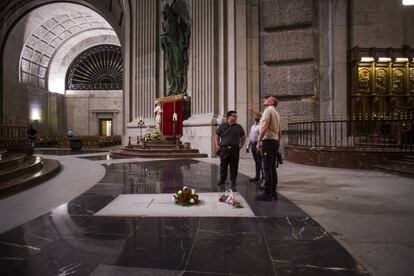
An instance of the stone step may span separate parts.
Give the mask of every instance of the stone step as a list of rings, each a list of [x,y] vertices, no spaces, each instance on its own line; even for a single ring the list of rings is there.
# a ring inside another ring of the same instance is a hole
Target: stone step
[[[414,169],[414,160],[406,159],[402,159],[400,160],[394,160],[390,161],[390,164],[405,166],[412,166]]]
[[[135,158],[139,157],[144,158],[205,158],[209,156],[207,154],[188,152],[156,152],[136,152],[130,151],[126,152],[122,151],[114,151],[116,150],[112,151],[111,152],[112,155],[118,157],[122,157],[129,158],[127,157]]]
[[[154,144],[144,144],[149,148],[176,148],[178,146],[180,148],[184,148],[184,145],[182,144],[178,144],[177,146],[174,144],[158,144],[152,143]],[[129,148],[142,148],[142,146],[140,145],[133,145]]]
[[[173,139],[170,140],[165,140],[154,142],[153,142],[150,141],[145,143],[149,144],[182,144],[182,141],[178,140],[175,143]]]
[[[197,153],[200,151],[197,149],[193,149],[175,148],[146,148],[148,149],[140,148],[127,148],[123,149],[123,152],[140,152],[159,153],[173,153],[175,152],[179,153],[184,152],[193,153]]]
[[[32,174],[38,171],[42,168],[42,158],[38,157],[31,156],[27,156],[24,160],[24,161],[19,163],[15,166],[8,167],[0,170],[0,183],[1,183],[14,178],[17,178],[27,173],[32,173]]]
[[[170,145],[179,144],[183,144],[179,139],[175,144],[174,140],[164,140],[155,142],[149,141],[145,142],[146,144],[153,145]],[[134,143],[136,144],[131,144],[134,146],[138,146],[138,144]]]
[[[372,142],[355,142],[355,147],[372,147],[381,149],[382,148],[400,148],[400,145],[396,143],[389,143],[385,142],[385,143],[381,141],[380,142],[376,141]]]
[[[393,174],[399,175],[407,177],[414,178],[414,166],[410,167],[403,166],[396,164],[388,164],[384,165],[376,165],[371,168],[388,173]]]
[[[0,171],[5,169],[8,168],[17,166],[23,162],[24,162],[25,158],[26,155],[21,153],[4,153],[6,154],[2,154],[2,158],[0,161]]]
[[[414,160],[414,155],[405,155],[404,154],[403,159],[408,160]]]
[[[60,165],[58,161],[54,160],[46,159],[42,159],[42,165],[40,169],[36,173],[30,172],[22,174],[17,177],[4,182],[0,182],[0,198],[5,197],[20,191],[31,187],[36,184],[45,181],[54,176],[58,173],[60,169]]]

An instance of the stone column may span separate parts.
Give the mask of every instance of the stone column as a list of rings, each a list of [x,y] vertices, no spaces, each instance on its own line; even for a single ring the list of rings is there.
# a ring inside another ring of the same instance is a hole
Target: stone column
[[[235,23],[235,43],[234,47],[235,53],[235,98],[234,108],[238,113],[239,117],[238,121],[246,131],[251,127],[253,120],[253,115],[247,110],[248,103],[252,103],[255,107],[259,107],[259,100],[260,96],[259,89],[259,31],[258,0],[236,0],[235,5],[236,20]],[[232,97],[229,92],[229,97]],[[229,104],[229,109],[232,107]]]
[[[200,149],[203,152],[210,154],[213,152],[213,135],[215,132],[219,98],[218,89],[219,85],[218,76],[219,64],[218,66],[219,50],[218,45],[219,41],[218,26],[218,16],[222,11],[220,6],[224,4],[220,1],[214,0],[193,0],[191,4],[192,31],[191,32],[189,55],[188,88],[188,95],[191,96],[191,118],[183,122],[183,141],[191,143],[193,147]]]
[[[138,0],[131,1],[130,26],[129,31],[124,35],[128,36],[126,48],[129,48],[129,54],[126,58],[131,58],[129,72],[127,70],[124,74],[129,74],[130,81],[129,85],[129,106],[124,107],[130,110],[127,127],[127,136],[133,135],[137,135],[138,131],[136,122],[134,120],[139,116],[143,116],[148,124],[153,121],[153,109],[154,99],[159,96],[158,91],[158,79],[157,75],[158,59],[158,43],[159,37],[158,26],[159,18],[158,1]]]
[[[347,117],[347,63],[348,43],[347,39],[348,35],[348,15],[347,17],[348,4],[348,0],[319,0],[319,30],[320,34],[319,43],[320,47],[319,51],[320,59],[319,73],[320,91],[320,119],[343,118]]]
[[[216,79],[217,75],[216,71],[217,65],[216,53],[217,49],[216,45],[217,39],[216,30],[217,24],[215,18],[216,13],[215,6],[217,1],[205,0],[197,0],[192,2],[192,29],[190,46],[191,48],[191,57],[190,62],[191,71],[189,72],[191,76],[191,89],[190,94],[192,98],[192,114],[214,114],[214,99],[216,95]]]
[[[214,156],[214,137],[217,126],[223,122],[227,111],[236,110],[239,114],[239,122],[246,130],[250,125],[247,110],[247,102],[258,103],[259,77],[258,65],[259,61],[258,47],[259,43],[258,34],[258,0],[229,0],[225,1],[209,0],[192,0],[192,29],[190,49],[189,80],[189,93],[192,103],[192,115],[190,119],[184,122],[183,142],[191,142],[192,146],[198,148],[203,152]]]

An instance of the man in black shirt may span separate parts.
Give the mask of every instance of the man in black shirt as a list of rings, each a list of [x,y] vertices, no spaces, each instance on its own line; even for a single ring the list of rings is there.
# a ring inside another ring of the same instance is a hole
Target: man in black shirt
[[[29,124],[27,131],[28,138],[29,144],[33,147],[35,147],[36,143],[36,136],[37,132],[33,127],[33,125]]]
[[[230,165],[230,180],[232,184],[232,189],[235,190],[236,188],[236,182],[238,170],[239,159],[240,149],[243,148],[246,139],[245,132],[241,125],[237,124],[237,111],[229,111],[227,114],[227,122],[220,125],[216,131],[215,142],[217,153],[220,157],[220,178],[219,185],[224,185],[227,178],[227,172]]]

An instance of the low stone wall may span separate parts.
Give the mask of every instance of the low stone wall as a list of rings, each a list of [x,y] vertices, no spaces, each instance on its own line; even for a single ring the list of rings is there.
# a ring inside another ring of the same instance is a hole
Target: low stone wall
[[[97,148],[113,146],[117,145],[121,145],[122,136],[76,136],[74,137],[37,137],[36,142],[38,147],[49,147],[70,148],[70,140],[82,141],[82,148]]]
[[[314,148],[289,145],[285,147],[285,154],[288,161],[301,164],[326,167],[348,168],[367,169],[371,168],[372,165],[381,164],[385,164],[390,160],[400,158],[403,153],[401,151],[394,149],[381,149],[377,148],[369,149],[347,148],[320,148],[312,147]]]

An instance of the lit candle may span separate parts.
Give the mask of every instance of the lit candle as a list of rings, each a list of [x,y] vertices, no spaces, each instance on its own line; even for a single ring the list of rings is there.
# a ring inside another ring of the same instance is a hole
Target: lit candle
[[[110,153],[106,155],[107,163],[108,166],[112,165],[112,161],[111,154]]]

